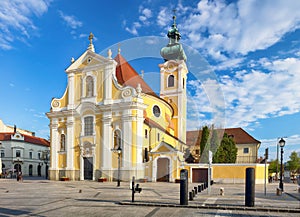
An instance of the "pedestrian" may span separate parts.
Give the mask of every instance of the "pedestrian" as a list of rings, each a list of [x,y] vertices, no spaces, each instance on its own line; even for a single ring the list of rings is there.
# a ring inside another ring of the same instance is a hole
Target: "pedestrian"
[[[19,181],[23,182],[21,181],[23,181],[22,172],[20,170],[20,172],[19,175],[20,173],[19,177]]]

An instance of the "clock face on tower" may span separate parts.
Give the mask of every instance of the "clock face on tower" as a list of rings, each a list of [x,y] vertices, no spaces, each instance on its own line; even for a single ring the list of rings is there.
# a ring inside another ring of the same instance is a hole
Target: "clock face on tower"
[[[159,117],[161,113],[160,110],[160,109],[156,104],[153,108],[153,112],[154,116]]]

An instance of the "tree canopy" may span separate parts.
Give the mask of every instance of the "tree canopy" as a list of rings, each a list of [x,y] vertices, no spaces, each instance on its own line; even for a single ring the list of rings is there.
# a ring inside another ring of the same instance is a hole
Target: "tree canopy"
[[[291,160],[287,161],[287,167],[290,171],[293,174],[297,173],[297,172],[300,168],[300,158],[294,150],[289,157],[290,159]]]
[[[237,154],[237,148],[235,143],[231,137],[227,137],[229,136],[225,133],[221,142],[221,143],[213,157],[213,163],[234,163],[236,162]]]

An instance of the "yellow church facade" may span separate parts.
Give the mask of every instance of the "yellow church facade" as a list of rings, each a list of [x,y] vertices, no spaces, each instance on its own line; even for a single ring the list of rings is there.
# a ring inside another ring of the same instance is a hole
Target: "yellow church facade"
[[[183,153],[186,148],[186,82],[188,70],[185,62],[186,58],[182,46],[178,43],[180,36],[174,19],[174,24],[168,33],[169,44],[160,51],[164,61],[159,65],[160,77],[160,92],[159,96],[151,89],[143,79],[124,58],[119,50],[117,55],[113,58],[111,50],[107,51],[107,56],[102,56],[96,53],[93,44],[93,34],[89,36],[90,44],[86,51],[77,59],[73,59],[71,64],[66,70],[68,82],[65,92],[61,98],[53,98],[51,102],[51,108],[47,115],[50,121],[51,163],[49,170],[49,176],[51,180],[58,180],[64,176],[72,180],[97,180],[104,177],[110,181],[116,180],[119,174],[121,179],[127,181],[133,176],[137,179],[145,179],[149,181],[175,181],[179,176],[184,163]]]

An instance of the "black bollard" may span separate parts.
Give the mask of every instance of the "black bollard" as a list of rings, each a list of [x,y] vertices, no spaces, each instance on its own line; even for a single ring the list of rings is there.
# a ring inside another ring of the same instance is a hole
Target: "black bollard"
[[[197,187],[194,187],[195,194],[199,193],[197,191]]]
[[[189,200],[192,201],[193,199],[193,192],[189,192]]]
[[[246,177],[245,194],[245,206],[252,207],[254,207],[255,197],[255,172],[254,168],[246,168]]]
[[[200,194],[201,190],[201,185],[198,185],[198,191]]]
[[[180,172],[180,205],[188,205],[188,170],[184,169],[183,168]]]

